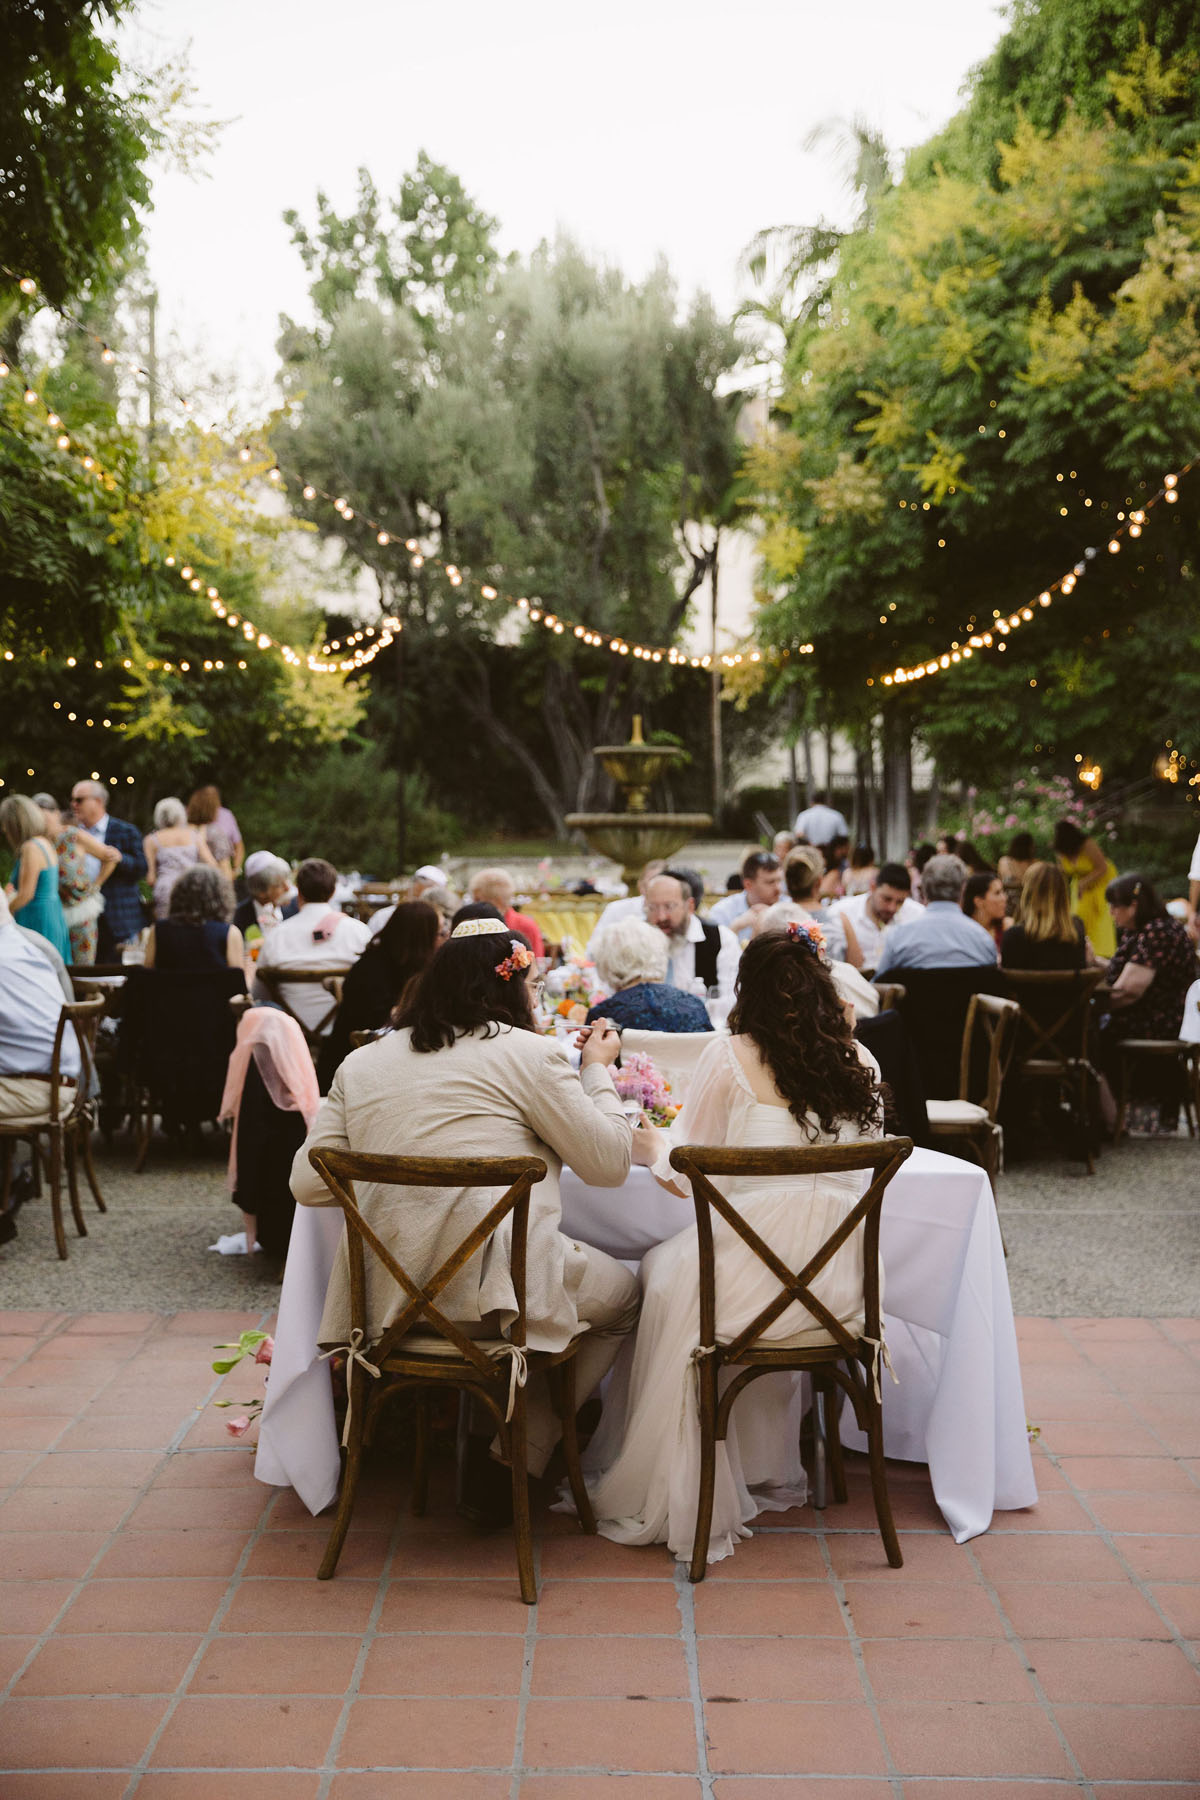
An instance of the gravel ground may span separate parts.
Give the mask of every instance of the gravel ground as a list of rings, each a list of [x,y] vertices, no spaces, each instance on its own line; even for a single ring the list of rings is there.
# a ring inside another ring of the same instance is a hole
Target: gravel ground
[[[1014,1165],[1001,1179],[998,1205],[1009,1252],[1009,1274],[1015,1311],[1022,1316],[1194,1316],[1200,1312],[1200,1145],[1185,1138],[1135,1139],[1103,1154],[1091,1179],[1080,1164],[1046,1159]],[[109,1212],[96,1214],[85,1187],[84,1206],[90,1236],[76,1240],[68,1217],[69,1260],[56,1260],[46,1202],[32,1201],[19,1214],[19,1236],[0,1250],[0,1307],[83,1311],[215,1309],[257,1310],[275,1305],[279,1290],[274,1270],[260,1258],[224,1257],[208,1250],[219,1234],[239,1229],[240,1221],[224,1186],[225,1146],[211,1134],[201,1155],[188,1155],[157,1137],[143,1174],[132,1174],[132,1152],[122,1138],[96,1158]]]

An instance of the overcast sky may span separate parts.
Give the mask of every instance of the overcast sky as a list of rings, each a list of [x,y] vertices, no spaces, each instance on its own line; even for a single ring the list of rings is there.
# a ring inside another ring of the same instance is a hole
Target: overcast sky
[[[201,109],[229,122],[201,180],[159,172],[148,230],[150,264],[161,298],[161,339],[218,362],[237,377],[244,397],[265,392],[273,373],[278,314],[306,315],[305,276],[280,215],[291,206],[310,216],[318,186],[342,209],[352,203],[357,167],[367,165],[383,192],[392,191],[423,149],[459,174],[469,192],[500,221],[502,248],[526,252],[561,228],[636,278],[665,253],[684,297],[703,287],[731,310],[746,288],[736,272],[740,251],[761,226],[846,215],[839,175],[828,151],[804,151],[807,132],[826,118],[861,115],[899,148],[918,143],[953,115],[966,73],[992,49],[1003,27],[997,0],[613,0],[585,7],[569,0],[423,0],[147,0],[126,49],[155,60],[189,42]]]

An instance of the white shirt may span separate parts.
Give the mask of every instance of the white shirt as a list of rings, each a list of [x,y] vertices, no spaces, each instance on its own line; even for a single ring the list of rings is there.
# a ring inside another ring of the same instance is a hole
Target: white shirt
[[[27,935],[10,921],[0,927],[0,1075],[50,1073],[54,1039],[63,1005],[63,994],[51,962],[29,943]],[[61,1074],[76,1077],[80,1072],[80,1055],[73,1025],[66,1025],[60,1061]]]
[[[1190,881],[1200,881],[1200,837],[1198,837],[1193,853],[1188,877]]]
[[[106,835],[109,816],[106,811],[95,824],[85,828],[90,835],[102,842],[106,842]],[[90,882],[95,883],[99,877],[101,866],[99,859],[89,853],[85,853],[84,858],[85,871]]]
[[[736,921],[749,910],[749,901],[745,888],[739,893],[732,892],[712,907],[707,914],[708,920],[733,929]]]
[[[868,969],[877,968],[886,932],[896,923],[908,923],[923,916],[924,908],[910,897],[906,896],[893,920],[886,925],[879,923],[868,909],[869,895],[859,895],[838,902],[832,909],[834,913],[848,919],[862,952],[863,966]]]
[[[839,811],[823,803],[818,803],[807,808],[798,815],[794,828],[797,835],[804,836],[815,846],[822,846],[831,842],[836,836],[849,836],[849,829],[846,819]]]
[[[283,920],[263,939],[252,990],[253,997],[260,1002],[271,998],[258,979],[257,969],[264,967],[289,967],[343,969],[354,963],[371,937],[366,925],[326,903],[306,903],[293,918]],[[321,984],[298,983],[284,987],[286,1002],[311,1030],[315,1030],[331,1009],[331,997]]]
[[[702,942],[705,935],[699,918],[693,914],[689,920],[686,941],[680,946],[672,945],[666,978],[666,982],[690,993],[696,976],[695,963],[695,945]],[[725,926],[718,925],[721,941],[717,957],[717,984],[720,998],[732,997],[741,948],[734,934]]]

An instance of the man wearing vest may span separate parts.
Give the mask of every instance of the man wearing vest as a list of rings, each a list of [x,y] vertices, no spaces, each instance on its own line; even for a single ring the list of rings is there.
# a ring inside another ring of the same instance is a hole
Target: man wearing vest
[[[721,998],[731,998],[739,959],[738,939],[726,927],[698,918],[692,889],[679,871],[668,870],[647,883],[644,899],[645,920],[663,932],[667,940],[669,960],[666,981],[686,992],[694,992],[697,980],[705,990],[717,989]]]

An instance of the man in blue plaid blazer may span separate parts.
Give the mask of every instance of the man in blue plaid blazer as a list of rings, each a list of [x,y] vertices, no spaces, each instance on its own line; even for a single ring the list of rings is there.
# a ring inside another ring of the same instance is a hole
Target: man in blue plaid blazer
[[[121,859],[104,885],[105,911],[100,915],[97,957],[101,964],[118,961],[121,946],[138,936],[145,922],[137,883],[148,874],[142,835],[134,825],[111,816],[107,812],[108,792],[99,781],[81,780],[74,784],[70,798],[75,818],[83,828],[120,852]]]

